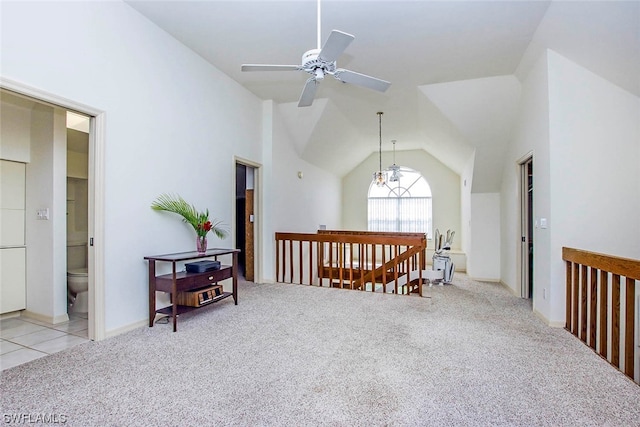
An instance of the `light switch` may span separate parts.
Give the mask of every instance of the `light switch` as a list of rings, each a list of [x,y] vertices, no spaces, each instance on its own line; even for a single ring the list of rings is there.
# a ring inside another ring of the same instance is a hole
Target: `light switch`
[[[252,213],[249,217],[249,222],[253,223],[254,221],[254,216]]]
[[[542,229],[546,229],[547,227],[547,219],[545,218],[540,218],[540,228]]]
[[[49,220],[49,209],[47,208],[43,208],[45,209],[38,209],[36,213],[37,215],[37,220]]]

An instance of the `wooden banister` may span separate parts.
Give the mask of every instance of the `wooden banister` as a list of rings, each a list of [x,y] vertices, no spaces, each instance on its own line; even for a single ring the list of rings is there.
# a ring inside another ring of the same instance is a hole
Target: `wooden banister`
[[[630,278],[634,280],[640,280],[640,260],[631,259],[571,248],[564,247],[562,252],[563,260],[578,264],[585,265],[614,274]]]
[[[364,275],[362,278],[357,280],[356,283],[358,285],[368,282],[374,282],[378,278],[382,277],[383,273],[390,270],[396,266],[416,255],[424,252],[424,246],[415,246],[402,253],[386,263]],[[424,271],[424,264],[422,264],[422,268],[419,269]],[[383,283],[385,282],[383,279]]]
[[[621,370],[633,380],[640,383],[636,377],[635,364],[636,366],[635,350],[637,346],[635,330],[636,291],[640,278],[640,260],[631,259],[571,248],[563,247],[562,256],[566,264],[566,313],[565,328],[617,368]],[[624,285],[624,294],[620,291]]]
[[[279,232],[275,233],[276,247],[276,280],[285,283],[315,284],[313,277],[317,277],[320,287],[327,278],[331,286],[365,290],[367,283],[371,283],[371,290],[375,291],[377,282],[384,284],[393,280],[397,283],[393,291],[398,292],[398,278],[411,270],[424,269],[426,262],[426,235],[422,233],[403,233],[333,230],[320,230],[316,233],[301,233]],[[422,292],[422,278],[420,275],[418,293]],[[378,262],[377,255],[382,257],[382,263]],[[407,284],[405,289],[409,289],[411,285]],[[309,274],[303,274],[305,269]]]

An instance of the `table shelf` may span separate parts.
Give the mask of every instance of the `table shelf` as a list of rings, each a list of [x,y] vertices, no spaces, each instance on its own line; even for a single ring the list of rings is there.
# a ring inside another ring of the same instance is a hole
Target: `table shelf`
[[[238,304],[237,281],[238,249],[209,249],[206,253],[188,252],[150,256],[143,258],[149,262],[149,327],[153,327],[156,314],[165,314],[173,317],[173,331],[177,332],[177,315],[205,307],[232,296],[236,305]],[[195,290],[231,278],[233,283],[232,292],[225,292],[215,297],[209,302],[197,307],[177,304],[177,293]],[[184,271],[176,272],[176,262],[187,261],[195,259],[210,258],[215,259],[219,256],[232,254],[232,265],[221,265],[220,269],[198,273]],[[172,304],[167,307],[156,309],[156,292],[165,292],[171,295]],[[170,262],[172,266],[172,273],[156,276],[156,262]]]
[[[178,315],[209,306],[219,301],[229,297],[233,296],[233,292],[224,292],[224,293],[215,297],[209,302],[206,303],[199,307],[176,304],[176,310]],[[155,312],[159,314],[164,314],[170,316],[172,315],[173,306],[171,305],[156,310]]]

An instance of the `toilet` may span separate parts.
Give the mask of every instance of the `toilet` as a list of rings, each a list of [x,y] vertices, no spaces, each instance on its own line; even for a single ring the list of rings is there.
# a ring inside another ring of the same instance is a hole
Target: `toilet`
[[[68,313],[88,313],[88,280],[87,257],[87,246],[86,242],[69,242],[67,245],[67,279]]]
[[[83,268],[69,269],[67,273],[68,300],[69,304],[69,312],[76,313],[88,313],[88,271],[86,267]]]

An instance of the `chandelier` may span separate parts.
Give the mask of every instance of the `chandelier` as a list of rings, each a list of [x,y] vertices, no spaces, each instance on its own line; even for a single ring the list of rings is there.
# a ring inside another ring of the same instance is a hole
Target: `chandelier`
[[[391,171],[391,175],[389,178],[389,182],[398,182],[402,175],[400,172],[400,167],[396,165],[395,158],[395,150],[396,140],[390,140],[393,144],[393,165],[389,166],[388,170]]]
[[[381,148],[382,143],[381,128],[381,119],[384,112],[377,112],[379,119],[379,168],[373,175],[373,182],[379,187],[383,187],[386,183],[386,171],[383,171],[382,167]]]

